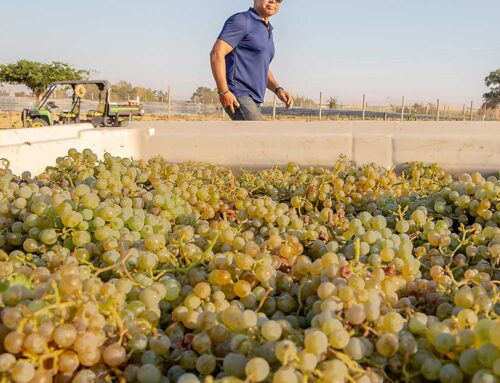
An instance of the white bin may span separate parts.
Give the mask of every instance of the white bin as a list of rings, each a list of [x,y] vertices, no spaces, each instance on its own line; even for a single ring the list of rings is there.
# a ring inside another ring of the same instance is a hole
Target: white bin
[[[292,161],[302,165],[315,165],[330,166],[342,155],[359,163],[374,162],[387,168],[413,161],[437,163],[444,169],[453,173],[479,171],[486,175],[497,174],[500,169],[500,122],[402,122],[368,121],[342,122],[331,121],[319,122],[212,122],[131,122],[127,128],[94,128],[88,124],[25,129],[12,129],[0,130],[0,158],[9,159],[11,169],[17,173],[28,170],[35,174],[44,170],[45,166],[54,164],[56,157],[65,155],[70,148],[81,150],[89,148],[99,155],[107,152],[121,156],[147,159],[157,155],[162,155],[171,162],[200,161],[220,164],[234,168],[259,168],[285,164]]]

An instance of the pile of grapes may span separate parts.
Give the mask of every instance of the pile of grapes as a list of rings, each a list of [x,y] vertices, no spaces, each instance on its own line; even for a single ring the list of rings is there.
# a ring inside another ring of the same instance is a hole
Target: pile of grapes
[[[500,310],[499,291],[500,267],[500,179],[475,173],[454,177],[433,165],[414,163],[397,172],[372,165],[360,166],[340,158],[331,168],[288,166],[235,174],[230,169],[202,163],[171,164],[159,157],[144,161],[105,155],[101,161],[91,150],[71,150],[39,176],[11,174],[6,160],[0,172],[0,383],[94,382],[185,383],[365,383],[388,382],[494,383],[500,381]]]

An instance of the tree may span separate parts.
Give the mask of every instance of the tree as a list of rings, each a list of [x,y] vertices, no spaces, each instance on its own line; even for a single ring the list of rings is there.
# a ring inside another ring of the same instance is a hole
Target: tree
[[[160,90],[151,89],[138,86],[134,86],[130,83],[126,81],[122,80],[111,86],[112,96],[113,100],[120,101],[124,101],[136,98],[137,97],[146,102],[163,102],[167,97],[167,93]]]
[[[434,114],[436,110],[436,105],[435,105],[431,103],[425,103],[421,102],[419,103],[415,103],[410,107],[413,114]],[[401,111],[401,107],[399,107],[399,112]]]
[[[337,109],[338,105],[338,101],[337,97],[330,97],[328,101],[328,105],[329,109]]]
[[[497,71],[492,71],[485,79],[486,86],[487,86],[491,89],[483,95],[484,102],[483,107],[485,108],[492,109],[496,108],[500,106],[500,69],[495,70]]]
[[[318,104],[313,100],[300,95],[294,95],[294,104],[296,107],[303,108],[317,108]]]
[[[21,60],[13,64],[0,65],[0,83],[18,84],[23,85],[30,89],[38,100],[43,93],[52,82],[57,81],[68,81],[81,80],[90,76],[90,71],[86,70],[77,69],[65,63],[59,62],[53,62],[49,64],[25,60]]]
[[[120,81],[119,81],[115,84],[111,86],[111,94],[113,99],[122,101],[124,100],[131,99],[135,98],[135,94],[133,85],[126,81],[122,80]]]
[[[213,104],[213,103],[218,101],[219,97],[218,94],[217,89],[213,89],[206,87],[198,87],[191,97],[191,101],[194,102],[205,104]]]

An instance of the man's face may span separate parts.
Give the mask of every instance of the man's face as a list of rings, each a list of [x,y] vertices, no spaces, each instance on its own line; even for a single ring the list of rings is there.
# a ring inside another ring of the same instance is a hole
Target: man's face
[[[270,17],[276,14],[278,11],[280,7],[282,0],[254,0],[254,7],[262,17]]]

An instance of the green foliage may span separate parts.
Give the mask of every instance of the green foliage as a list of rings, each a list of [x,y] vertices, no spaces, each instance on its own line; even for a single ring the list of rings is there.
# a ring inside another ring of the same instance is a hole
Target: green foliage
[[[217,102],[219,98],[218,94],[217,89],[213,89],[206,87],[198,87],[191,97],[191,101],[194,102],[204,104],[213,104]]]
[[[134,86],[130,83],[126,81],[122,80],[111,86],[112,94],[112,99],[118,101],[125,101],[130,99],[134,99],[138,97],[143,101],[148,102],[165,102],[167,98],[167,92],[162,91],[149,88]]]
[[[483,107],[492,109],[496,108],[500,106],[500,69],[495,70],[497,71],[492,71],[485,79],[485,84],[491,89],[483,95],[484,102]]]
[[[296,107],[303,108],[317,108],[318,106],[317,102],[311,99],[298,95],[294,95],[294,104]],[[338,99],[337,101],[337,107],[338,105]]]
[[[432,114],[436,113],[436,105],[432,103],[413,103],[415,104],[411,105],[411,110],[412,114]],[[401,107],[400,106],[399,111],[401,111]]]
[[[329,109],[337,109],[338,105],[339,105],[338,100],[336,97],[330,97],[328,101],[328,105]]]
[[[38,100],[51,82],[58,81],[63,81],[80,80],[86,78],[90,75],[90,71],[86,70],[77,69],[65,63],[59,62],[53,62],[49,64],[25,60],[21,60],[15,63],[0,65],[0,83],[19,84],[24,85],[31,90]]]

